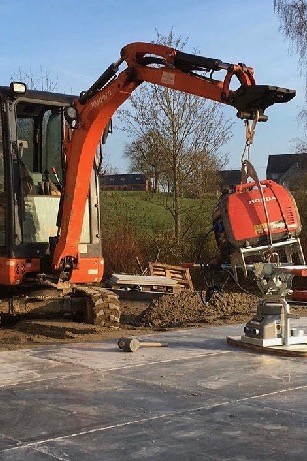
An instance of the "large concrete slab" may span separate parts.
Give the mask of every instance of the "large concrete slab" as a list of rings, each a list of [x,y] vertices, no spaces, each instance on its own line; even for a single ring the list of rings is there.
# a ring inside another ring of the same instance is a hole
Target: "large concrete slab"
[[[307,460],[307,359],[258,355],[232,348],[226,344],[225,336],[239,334],[243,326],[224,326],[152,334],[149,339],[169,341],[169,348],[142,348],[135,353],[125,353],[119,350],[115,341],[83,343],[6,352],[0,352],[0,461],[19,460],[41,461],[62,460],[69,461],[108,460],[225,460]],[[307,317],[298,322],[307,328]]]

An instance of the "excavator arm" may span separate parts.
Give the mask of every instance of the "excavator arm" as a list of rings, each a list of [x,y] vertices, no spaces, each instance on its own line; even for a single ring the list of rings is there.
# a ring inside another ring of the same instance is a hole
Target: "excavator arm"
[[[253,119],[256,113],[259,120],[266,121],[265,109],[271,105],[281,102],[287,102],[295,96],[295,91],[266,85],[256,85],[253,73],[253,69],[242,64],[229,64],[219,60],[185,53],[166,46],[147,43],[132,43],[122,48],[120,59],[111,65],[88,90],[81,95],[67,111],[67,119],[70,123],[64,146],[66,158],[66,178],[62,200],[62,206],[58,240],[53,256],[54,269],[70,273],[78,267],[79,257],[78,247],[95,154],[101,136],[114,113],[130,96],[133,91],[143,82],[147,82],[198,96],[232,106],[237,109],[237,114],[240,118]],[[220,70],[227,71],[223,81],[212,79],[213,73]],[[230,84],[234,75],[241,84],[236,91],[230,90]],[[126,61],[126,68],[119,73],[119,66]]]

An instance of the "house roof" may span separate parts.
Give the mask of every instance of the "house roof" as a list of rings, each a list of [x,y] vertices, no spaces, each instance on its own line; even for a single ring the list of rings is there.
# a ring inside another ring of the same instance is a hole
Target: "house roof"
[[[270,155],[268,157],[268,161],[266,173],[269,174],[276,173],[283,174],[291,168],[295,164],[302,170],[307,170],[307,153],[301,153],[297,154],[292,154]]]
[[[104,175],[100,176],[100,185],[116,186],[131,185],[135,185],[142,184],[146,183],[146,176],[143,174],[115,174],[113,175]]]
[[[227,186],[229,186],[239,184],[241,183],[241,170],[220,170],[219,173],[221,180],[222,185],[226,187]]]

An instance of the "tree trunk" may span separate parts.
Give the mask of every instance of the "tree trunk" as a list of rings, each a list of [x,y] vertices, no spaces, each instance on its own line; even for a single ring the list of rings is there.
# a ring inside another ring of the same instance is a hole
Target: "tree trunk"
[[[159,192],[159,173],[156,169],[154,172],[154,192],[157,193]]]
[[[180,243],[181,233],[181,223],[179,195],[179,185],[178,176],[177,157],[175,151],[173,154],[173,200],[174,222],[174,231],[176,242],[179,246]]]

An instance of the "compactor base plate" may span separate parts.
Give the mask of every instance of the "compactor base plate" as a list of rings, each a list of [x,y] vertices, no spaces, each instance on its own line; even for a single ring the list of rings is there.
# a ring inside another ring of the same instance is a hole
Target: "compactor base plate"
[[[236,337],[226,337],[226,340],[229,345],[237,347],[243,349],[250,352],[282,356],[307,357],[307,344],[298,344],[286,346],[285,345],[277,346],[262,346],[248,343],[243,340],[240,335]]]

